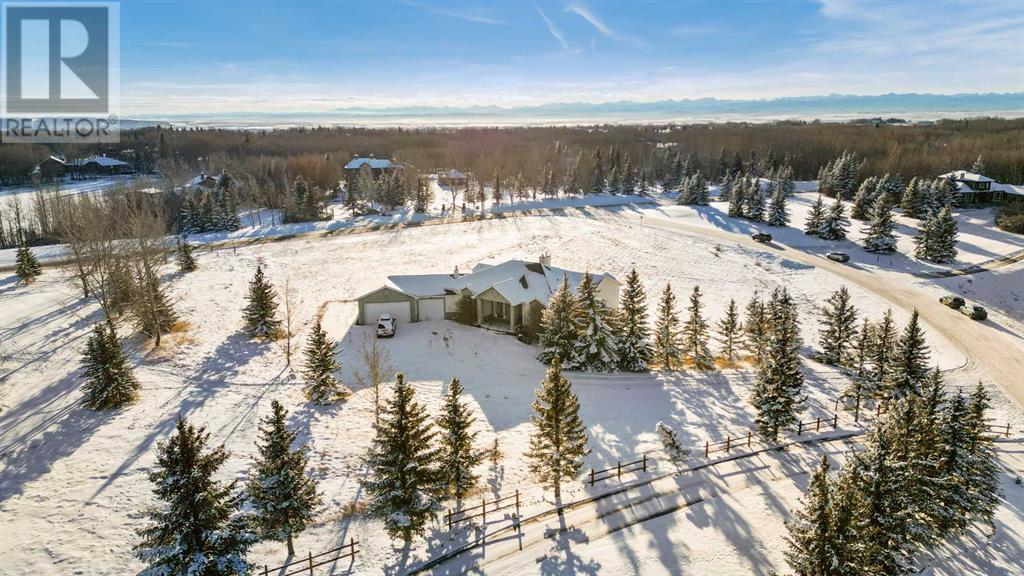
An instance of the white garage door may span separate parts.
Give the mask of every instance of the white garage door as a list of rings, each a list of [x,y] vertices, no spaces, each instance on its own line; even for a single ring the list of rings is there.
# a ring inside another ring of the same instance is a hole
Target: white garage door
[[[390,314],[400,322],[411,322],[411,302],[396,302],[394,303],[369,303],[365,305],[365,320],[367,324],[374,324],[379,316],[386,313]]]
[[[444,319],[444,298],[433,298],[431,299],[423,299],[419,301],[419,316],[421,321],[440,320]]]

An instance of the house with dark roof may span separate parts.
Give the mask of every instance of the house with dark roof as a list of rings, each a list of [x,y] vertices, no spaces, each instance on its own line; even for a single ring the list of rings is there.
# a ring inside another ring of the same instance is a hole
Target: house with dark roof
[[[1024,202],[1024,186],[999,183],[993,179],[983,175],[963,170],[959,170],[939,175],[939,178],[952,181],[956,187],[958,205],[999,204]]]
[[[68,165],[69,169],[77,175],[121,175],[134,173],[131,165],[121,160],[105,156],[98,156],[91,156],[71,161]]]
[[[47,182],[53,181],[61,178],[67,173],[67,163],[64,158],[56,156],[51,156],[41,161],[34,171],[42,181]]]
[[[550,256],[544,255],[537,261],[511,260],[495,264],[478,263],[469,274],[461,274],[457,269],[451,274],[401,275],[389,276],[383,286],[358,298],[358,324],[371,323],[382,314],[390,314],[402,322],[455,319],[459,303],[465,298],[476,310],[476,325],[484,325],[512,333],[548,305],[552,296],[565,278],[574,293],[587,273],[552,266]],[[591,278],[596,286],[598,298],[612,309],[618,309],[620,282],[610,274],[591,274]]]

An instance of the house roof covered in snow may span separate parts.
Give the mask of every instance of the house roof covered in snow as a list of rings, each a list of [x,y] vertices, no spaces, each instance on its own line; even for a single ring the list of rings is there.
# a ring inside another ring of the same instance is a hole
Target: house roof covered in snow
[[[458,170],[453,168],[442,174],[441,176],[450,179],[463,179],[467,176],[462,172]]]
[[[958,170],[952,172],[940,175],[939,178],[951,179],[966,182],[995,182],[994,180],[982,175],[964,170]]]
[[[217,177],[207,174],[199,174],[189,181],[184,184],[183,187],[190,187],[194,188],[203,184],[210,179],[217,180]]]
[[[396,166],[388,159],[379,159],[372,157],[357,157],[352,159],[345,167],[346,170],[356,170],[360,168],[364,165],[368,165],[372,169],[387,169]]]
[[[388,276],[387,286],[414,297],[425,297],[459,293],[466,288],[474,297],[493,288],[513,306],[535,300],[546,306],[551,296],[559,287],[563,277],[567,277],[571,291],[575,291],[586,273],[567,270],[538,263],[519,260],[511,260],[493,265],[478,264],[470,274],[456,276],[451,274],[406,275]],[[609,274],[591,274],[593,281],[599,283],[607,279],[617,284],[618,280]]]
[[[117,159],[104,156],[93,155],[84,158],[73,160],[70,164],[72,165],[83,166],[90,163],[95,163],[101,166],[109,167],[118,166],[127,166],[128,163]]]

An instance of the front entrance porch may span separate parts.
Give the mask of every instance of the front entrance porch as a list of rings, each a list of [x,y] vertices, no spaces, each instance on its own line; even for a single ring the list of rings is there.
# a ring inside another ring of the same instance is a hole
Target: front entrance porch
[[[511,333],[515,333],[517,327],[523,323],[523,304],[512,305],[507,302],[498,300],[479,297],[476,299],[477,311],[477,324]]]

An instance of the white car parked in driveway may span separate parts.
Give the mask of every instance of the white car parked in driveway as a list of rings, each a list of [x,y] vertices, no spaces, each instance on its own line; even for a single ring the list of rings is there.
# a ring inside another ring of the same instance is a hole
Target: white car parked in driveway
[[[389,337],[394,337],[397,325],[397,320],[389,314],[383,314],[378,317],[376,334],[378,338]]]

